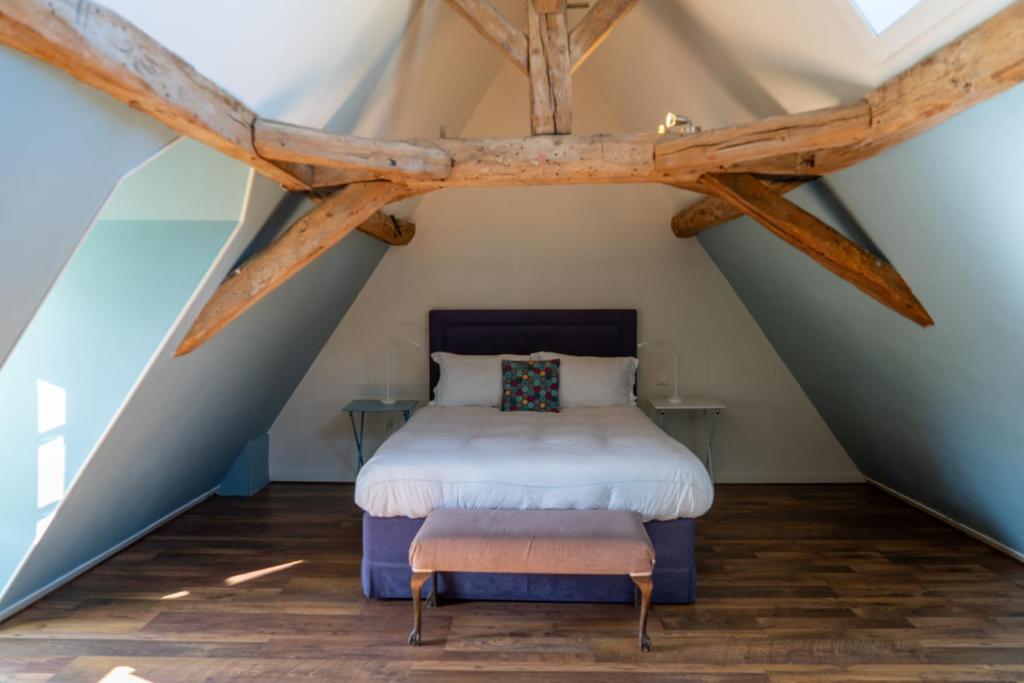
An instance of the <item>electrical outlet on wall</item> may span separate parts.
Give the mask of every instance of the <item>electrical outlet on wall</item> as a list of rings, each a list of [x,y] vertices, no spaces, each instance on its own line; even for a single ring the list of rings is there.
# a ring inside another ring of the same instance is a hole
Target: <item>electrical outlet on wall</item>
[[[656,386],[669,386],[669,375],[665,374],[658,374],[656,377]]]

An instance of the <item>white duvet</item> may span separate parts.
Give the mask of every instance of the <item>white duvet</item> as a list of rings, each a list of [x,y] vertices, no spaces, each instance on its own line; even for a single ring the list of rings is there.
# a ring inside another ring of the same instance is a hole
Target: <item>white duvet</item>
[[[434,508],[533,509],[615,509],[635,511],[645,519],[665,520],[700,516],[708,510],[713,500],[713,486],[703,465],[689,449],[666,435],[637,407],[575,408],[558,413],[508,412],[482,407],[430,407],[418,411],[411,421],[388,439],[358,474],[354,501],[364,510],[378,517],[404,516],[422,519]]]

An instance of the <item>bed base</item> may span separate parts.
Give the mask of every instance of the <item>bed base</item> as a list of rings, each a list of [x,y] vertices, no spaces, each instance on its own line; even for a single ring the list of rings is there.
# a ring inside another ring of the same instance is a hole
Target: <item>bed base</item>
[[[572,575],[460,573],[443,572],[437,576],[437,594],[446,599],[575,602],[634,603],[634,584],[628,576],[594,576]],[[412,573],[408,562],[409,546],[424,520],[401,517],[381,518],[363,513],[363,552],[361,570],[363,592],[368,598],[409,599]],[[655,587],[651,599],[654,604],[690,604],[696,599],[695,519],[678,519],[669,521],[651,521],[644,524],[653,544],[657,560],[653,575]]]

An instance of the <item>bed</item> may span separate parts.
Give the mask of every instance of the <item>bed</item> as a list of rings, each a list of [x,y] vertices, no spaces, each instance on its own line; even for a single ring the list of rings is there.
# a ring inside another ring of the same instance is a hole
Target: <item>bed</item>
[[[694,520],[708,510],[714,497],[711,482],[699,460],[687,448],[664,434],[637,406],[570,408],[560,413],[502,413],[496,408],[427,406],[386,441],[358,475],[355,500],[364,511],[362,574],[363,593],[372,598],[409,598],[408,546],[432,508],[523,509],[626,509],[642,515],[657,555],[654,602],[687,604],[695,599]],[[430,350],[465,354],[526,354],[540,350],[587,356],[636,356],[636,312],[628,310],[457,311],[430,312]],[[633,601],[633,586],[627,577],[443,573],[437,587],[443,597],[461,599],[612,602]],[[439,368],[431,361],[431,397],[439,379]]]

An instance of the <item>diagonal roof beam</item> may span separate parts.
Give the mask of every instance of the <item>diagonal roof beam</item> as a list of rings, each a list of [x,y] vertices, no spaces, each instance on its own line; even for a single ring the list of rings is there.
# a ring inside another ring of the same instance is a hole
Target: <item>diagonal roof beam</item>
[[[528,44],[526,35],[511,23],[487,0],[446,0],[447,4],[470,24],[485,38],[495,46],[524,74],[529,75],[528,58]]]
[[[874,156],[937,125],[955,115],[1024,81],[1024,2],[1017,2],[955,41],[943,47],[865,96],[871,115],[870,125],[863,138],[850,144],[827,149],[810,145],[804,150],[790,150],[774,158],[759,158],[754,163],[741,159],[736,164],[722,163],[719,170],[767,173],[785,176],[818,176],[839,170]],[[688,236],[719,224],[714,207],[705,204],[721,204],[716,198],[709,197],[677,215],[673,222],[686,221]]]
[[[253,147],[252,130],[255,114],[239,101],[193,69],[190,65],[114,12],[85,0],[0,0],[0,43],[35,57],[151,116],[175,131],[196,139],[225,154],[241,161],[293,191],[310,189],[304,182],[259,156]]]
[[[693,237],[708,228],[735,219],[745,214],[730,201],[717,196],[707,196],[679,212],[672,220],[672,230],[676,237],[683,238]],[[810,178],[788,179],[772,179],[768,178],[757,181],[778,195],[782,195],[811,180]]]
[[[350,185],[332,195],[300,219],[267,247],[248,259],[223,282],[207,303],[175,352],[178,356],[188,354],[211,339],[246,311],[279,287],[363,223],[374,216],[382,206],[412,195],[403,185],[386,182],[373,182]]]
[[[700,175],[706,172],[729,172],[741,165],[746,172],[761,172],[762,165],[770,171],[774,170],[774,160],[780,156],[798,154],[802,151],[856,145],[867,137],[871,124],[871,110],[867,102],[861,101],[854,104],[827,108],[803,113],[777,116],[736,126],[689,134],[682,137],[664,135],[655,148],[655,171],[669,179],[674,177]]]
[[[850,283],[879,302],[923,327],[933,325],[934,321],[893,266],[879,259],[854,243],[809,213],[787,200],[752,176],[744,174],[708,174],[701,179],[708,189],[758,222],[778,237],[806,254],[829,271]]]
[[[632,8],[637,4],[640,0],[597,0],[594,4],[569,34],[570,50],[571,70],[573,74],[599,46]]]
[[[370,174],[375,177],[397,180],[434,180],[446,178],[451,172],[452,160],[445,152],[434,147],[411,144],[406,142],[376,140],[345,135],[331,134],[315,129],[262,119],[256,119],[253,130],[254,148],[265,159],[306,164],[315,163],[320,166]]]
[[[85,0],[0,0],[0,43],[37,58],[145,113],[177,132],[198,140],[231,157],[243,162],[292,191],[309,191],[314,186],[315,169],[289,164],[277,164],[263,157],[256,149],[252,133],[258,117],[242,103],[197,72],[186,62],[114,12]],[[380,226],[391,225],[391,219],[383,214],[375,214],[358,229],[392,244],[402,243]],[[405,235],[414,234],[414,229],[405,229]]]

